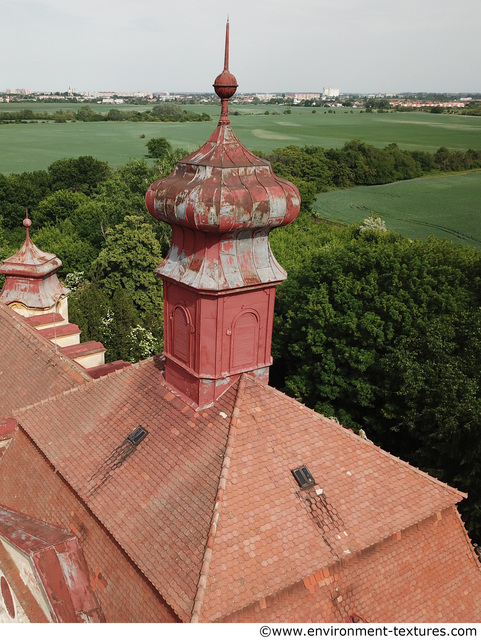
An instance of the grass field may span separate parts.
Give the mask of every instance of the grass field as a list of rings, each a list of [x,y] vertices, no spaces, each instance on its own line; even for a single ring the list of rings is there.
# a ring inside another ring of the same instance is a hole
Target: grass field
[[[422,178],[378,186],[362,187],[319,194],[314,207],[322,218],[350,224],[360,222],[372,213],[382,218],[389,229],[415,239],[425,239],[430,235],[451,240],[456,243],[474,246],[481,250],[481,171],[463,174]]]
[[[240,115],[230,117],[238,138],[250,149],[265,152],[288,145],[318,145],[328,148],[341,146],[347,141],[356,137],[380,147],[395,142],[405,149],[419,149],[433,152],[443,145],[451,149],[481,149],[481,118],[442,114],[416,113],[398,113],[370,114],[348,109],[336,109],[332,114],[325,109],[293,108],[291,114],[283,114],[284,108],[267,105],[249,107],[232,104],[231,113],[238,111]],[[193,150],[206,141],[215,128],[219,109],[217,105],[186,105],[186,109],[210,113],[213,122],[185,123],[133,123],[127,122],[75,123],[57,124],[50,122],[31,124],[0,125],[0,173],[9,173],[45,169],[58,158],[90,155],[116,166],[134,158],[143,158],[146,153],[145,141],[153,137],[165,137],[175,146]],[[2,104],[0,110],[30,108],[34,111],[53,111],[71,108],[76,111],[81,105],[40,105],[24,103],[20,105]],[[96,110],[105,112],[114,107],[110,105],[91,105]],[[119,108],[132,109],[132,105]],[[144,110],[146,105],[137,109]]]

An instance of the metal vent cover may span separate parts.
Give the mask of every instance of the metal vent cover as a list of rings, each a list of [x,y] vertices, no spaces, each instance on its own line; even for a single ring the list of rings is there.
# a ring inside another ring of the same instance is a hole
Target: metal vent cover
[[[291,472],[299,485],[302,489],[309,488],[315,485],[317,483],[313,477],[306,466],[303,466],[298,468],[291,470]]]
[[[127,441],[131,443],[132,445],[136,446],[145,438],[148,433],[146,429],[145,429],[141,426],[139,426],[127,437]]]

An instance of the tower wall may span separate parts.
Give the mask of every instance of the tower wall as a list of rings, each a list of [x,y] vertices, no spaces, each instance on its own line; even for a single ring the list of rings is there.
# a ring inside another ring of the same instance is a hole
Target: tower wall
[[[164,280],[164,354],[166,358],[165,374],[167,382],[179,390],[191,402],[203,407],[215,400],[242,372],[251,371],[262,380],[268,381],[268,368],[272,362],[271,353],[272,326],[274,309],[275,285],[218,293],[202,292],[180,285],[174,281]]]

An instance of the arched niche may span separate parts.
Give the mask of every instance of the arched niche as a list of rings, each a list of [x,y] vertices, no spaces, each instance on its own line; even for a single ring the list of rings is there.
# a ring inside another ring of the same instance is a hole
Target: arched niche
[[[190,367],[191,365],[192,343],[192,325],[188,311],[182,305],[177,305],[172,312],[172,355],[177,359]]]
[[[259,326],[260,323],[258,314],[253,309],[246,309],[236,316],[232,324],[231,341],[231,359],[230,366],[231,370],[242,370],[246,371],[257,368],[258,364]]]

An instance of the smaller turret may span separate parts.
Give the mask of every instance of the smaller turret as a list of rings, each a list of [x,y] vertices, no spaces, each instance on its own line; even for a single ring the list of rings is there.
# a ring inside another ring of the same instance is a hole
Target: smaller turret
[[[29,231],[31,221],[27,212],[23,224],[26,229],[26,239],[20,250],[9,258],[5,259],[0,267],[0,273],[5,274],[5,283],[0,295],[0,301],[24,317],[27,324],[38,330],[39,334],[56,345],[66,355],[85,368],[90,369],[93,377],[105,374],[105,349],[102,343],[94,341],[80,343],[81,329],[68,321],[68,298],[69,290],[61,284],[57,276],[57,270],[62,266],[62,262],[56,255],[42,251],[30,240]]]
[[[38,314],[59,313],[66,323],[68,320],[68,309],[67,298],[69,290],[62,285],[58,279],[57,274],[58,269],[62,266],[62,262],[53,254],[42,251],[30,240],[29,231],[31,224],[27,211],[23,224],[26,229],[26,238],[24,244],[18,252],[9,258],[5,259],[0,267],[0,273],[5,274],[5,283],[0,295],[1,301],[9,306],[21,315],[29,317]]]

